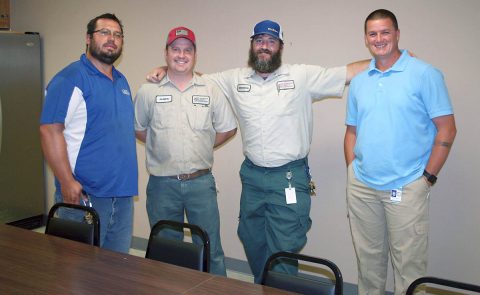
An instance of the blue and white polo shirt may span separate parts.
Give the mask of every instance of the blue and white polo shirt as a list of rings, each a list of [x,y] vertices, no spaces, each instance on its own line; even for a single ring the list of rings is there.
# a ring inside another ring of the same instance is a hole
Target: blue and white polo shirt
[[[100,197],[120,197],[138,195],[138,174],[136,154],[136,146],[134,126],[134,110],[129,86],[127,80],[120,72],[113,68],[113,81],[98,70],[83,53],[80,60],[71,64],[55,75],[47,86],[45,102],[41,117],[41,124],[49,124],[60,123],[65,125],[64,134],[67,145],[68,156],[74,177],[80,182],[87,193]],[[56,181],[57,188],[60,189],[60,184]]]

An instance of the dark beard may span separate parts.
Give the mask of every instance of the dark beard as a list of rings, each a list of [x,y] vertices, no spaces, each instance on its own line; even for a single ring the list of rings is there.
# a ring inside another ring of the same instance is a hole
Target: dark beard
[[[267,61],[263,60],[259,60],[258,55],[254,52],[252,48],[250,48],[249,53],[249,57],[248,64],[251,68],[260,73],[271,73],[278,69],[281,65],[282,64],[281,55],[281,49],[277,52],[275,54],[271,54],[271,59]],[[272,51],[268,51],[269,54]]]
[[[105,64],[112,65],[120,56],[122,52],[122,48],[121,46],[119,51],[114,53],[106,53],[101,51],[98,47],[96,43],[95,43],[92,38],[92,41],[88,49],[91,56],[103,63]]]

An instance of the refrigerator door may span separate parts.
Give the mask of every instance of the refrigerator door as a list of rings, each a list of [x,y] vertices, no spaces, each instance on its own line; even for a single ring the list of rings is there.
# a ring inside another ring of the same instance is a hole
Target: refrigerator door
[[[41,225],[45,212],[45,196],[43,160],[39,138],[39,121],[42,103],[42,97],[40,36],[36,34],[5,33],[0,33],[0,175],[0,223],[10,223],[31,228]]]

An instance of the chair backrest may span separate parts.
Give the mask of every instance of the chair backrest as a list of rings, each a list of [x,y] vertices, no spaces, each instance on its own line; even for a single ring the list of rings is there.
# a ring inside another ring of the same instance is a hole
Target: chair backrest
[[[152,227],[145,257],[151,259],[160,261],[205,272],[209,272],[210,243],[209,238],[206,232],[198,226],[192,224],[177,222],[169,220],[161,220]],[[192,236],[197,235],[202,241],[203,245],[199,245],[181,240],[176,240],[165,237],[158,233],[165,229],[173,229],[184,231],[185,228],[190,229]]]
[[[300,254],[288,252],[279,252],[270,256],[266,263],[263,271],[262,284],[268,286],[303,294],[334,294],[338,295],[343,293],[343,277],[338,267],[332,262],[328,260]],[[271,267],[276,260],[280,259],[284,260],[284,258],[292,259],[298,261],[305,261],[315,263],[327,267],[335,277],[335,282],[328,278],[310,275],[306,276],[301,274],[297,275],[293,275],[272,271]]]
[[[432,284],[444,286],[455,289],[460,290],[466,290],[475,292],[480,293],[480,286],[451,280],[434,277],[422,277],[417,279],[411,283],[407,290],[406,295],[410,295],[414,294],[416,288],[423,284]]]
[[[96,246],[100,246],[100,220],[98,214],[93,208],[74,204],[62,203],[58,203],[53,205],[49,212],[45,232],[47,234],[56,236]],[[61,208],[68,208],[82,211],[91,215],[91,224],[84,222],[61,218],[55,216],[56,211]]]

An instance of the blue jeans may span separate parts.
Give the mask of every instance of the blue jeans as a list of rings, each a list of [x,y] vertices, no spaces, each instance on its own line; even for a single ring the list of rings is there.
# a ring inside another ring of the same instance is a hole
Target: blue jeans
[[[263,267],[266,261],[272,254],[282,251],[299,252],[307,242],[306,234],[311,225],[310,212],[311,200],[309,188],[310,177],[307,164],[305,159],[294,161],[282,166],[270,168],[256,166],[249,159],[245,159],[241,167],[240,173],[242,188],[238,234],[243,244],[249,264],[255,279],[255,283],[261,283]],[[275,265],[274,270],[295,275],[298,271],[298,265],[290,260],[283,261]],[[291,186],[296,188],[296,204],[286,204],[285,188],[289,187],[286,175],[288,171],[292,172]]]
[[[131,244],[133,223],[133,197],[96,197],[90,194],[89,196],[92,206],[97,212],[100,218],[100,247],[122,253],[128,253]],[[84,213],[74,209],[60,208],[58,211],[59,217],[64,218],[81,221],[84,219]],[[58,203],[63,202],[63,198],[58,190],[55,193],[55,201]]]
[[[224,253],[221,245],[220,236],[220,224],[215,181],[212,174],[210,173],[193,179],[183,181],[166,177],[159,177],[151,175],[147,186],[147,199],[146,203],[149,220],[151,228],[160,220],[171,220],[179,222],[184,222],[184,211],[190,224],[194,224],[206,231],[210,239],[210,272],[214,274],[226,276],[226,272],[224,260]],[[168,231],[168,237],[181,240],[183,237],[183,232],[173,231]],[[197,244],[201,244],[201,239],[194,235],[193,242]]]

